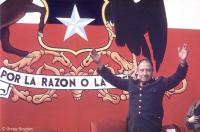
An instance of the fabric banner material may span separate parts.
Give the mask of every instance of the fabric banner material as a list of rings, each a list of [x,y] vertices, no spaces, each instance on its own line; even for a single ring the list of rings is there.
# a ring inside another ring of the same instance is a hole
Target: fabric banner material
[[[10,86],[13,85],[25,87],[29,88],[42,89],[58,89],[63,90],[82,89],[107,89],[116,88],[107,82],[100,76],[60,76],[42,75],[32,74],[22,73],[11,70],[4,67],[1,67],[0,70],[0,97],[8,98],[11,88]],[[121,77],[123,77],[123,75],[118,75]]]

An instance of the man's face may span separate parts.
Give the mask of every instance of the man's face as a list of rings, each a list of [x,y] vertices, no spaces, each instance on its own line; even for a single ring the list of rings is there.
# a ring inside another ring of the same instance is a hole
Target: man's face
[[[138,66],[138,77],[141,82],[145,82],[148,81],[152,78],[153,70],[153,69],[150,63],[146,61],[141,62]]]

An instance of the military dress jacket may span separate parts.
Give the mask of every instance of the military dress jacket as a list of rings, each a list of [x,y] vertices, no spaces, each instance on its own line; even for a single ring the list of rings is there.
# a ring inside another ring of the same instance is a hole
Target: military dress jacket
[[[165,92],[177,86],[186,76],[187,71],[188,67],[187,63],[183,64],[179,64],[179,65],[175,73],[169,77],[165,78],[166,77],[158,77],[158,79],[153,79],[148,82],[142,87],[139,84],[139,80],[135,80],[131,78],[127,79],[123,79],[119,77],[112,74],[111,71],[104,66],[100,69],[97,69],[97,72],[108,82],[114,86],[122,90],[128,91],[129,93],[129,108],[127,120],[127,132],[160,132],[162,127],[163,111],[163,107],[162,103],[163,97]]]
[[[200,116],[200,99],[199,101],[193,104],[192,105],[189,109],[187,115],[186,116],[186,120],[185,118],[186,125],[188,129],[193,129],[194,131],[195,132],[200,132],[200,120],[199,118],[198,122],[194,123],[190,123],[189,124],[188,119],[194,115],[196,116]]]

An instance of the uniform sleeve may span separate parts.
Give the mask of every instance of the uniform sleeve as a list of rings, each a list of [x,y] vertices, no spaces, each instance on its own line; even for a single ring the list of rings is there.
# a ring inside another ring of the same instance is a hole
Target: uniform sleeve
[[[186,63],[182,64],[179,64],[179,65],[175,73],[169,77],[165,78],[164,77],[164,81],[165,91],[167,91],[177,86],[186,76],[188,69],[188,64]]]
[[[97,69],[98,74],[101,76],[108,82],[112,85],[122,90],[128,91],[128,79],[123,79],[112,74],[110,70],[104,66],[100,69]]]
[[[194,103],[189,109],[185,118],[185,123],[187,128],[189,129],[193,129],[194,128],[194,124],[193,123],[189,123],[188,120],[188,119],[194,115],[194,111],[195,105]]]

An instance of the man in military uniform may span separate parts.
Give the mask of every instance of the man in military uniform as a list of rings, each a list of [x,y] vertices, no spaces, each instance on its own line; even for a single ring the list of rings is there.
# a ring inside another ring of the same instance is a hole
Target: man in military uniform
[[[194,131],[195,132],[200,132],[200,100],[199,100],[195,103],[193,103],[189,109],[187,114],[186,117],[185,122],[186,120],[186,125],[188,129],[193,129]]]
[[[100,55],[94,50],[91,52],[91,56],[97,65],[97,70],[100,75],[107,81],[114,86],[122,90],[128,91],[130,96],[129,101],[129,108],[127,122],[127,132],[161,132],[162,127],[163,111],[162,101],[165,92],[177,86],[186,76],[187,71],[188,67],[186,60],[188,52],[186,44],[182,48],[178,48],[178,55],[180,63],[176,72],[171,76],[166,78],[164,77],[160,77],[157,79],[152,79],[153,71],[153,67],[151,62],[147,59],[141,60],[138,64],[138,78],[139,79],[135,80],[131,78],[127,79],[123,79],[119,77],[115,76],[102,64]]]

